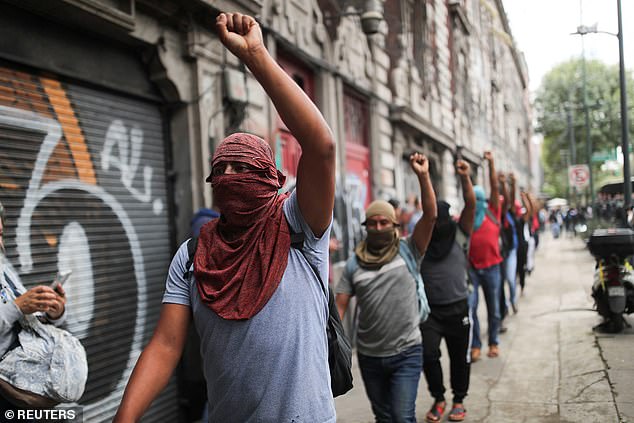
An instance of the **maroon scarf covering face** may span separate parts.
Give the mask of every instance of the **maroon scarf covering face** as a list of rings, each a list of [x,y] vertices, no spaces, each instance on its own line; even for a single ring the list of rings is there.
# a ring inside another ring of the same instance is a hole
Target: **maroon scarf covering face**
[[[280,282],[287,265],[288,254],[290,247],[290,235],[282,207],[284,201],[288,195],[277,195],[278,189],[282,187],[285,179],[284,175],[276,169],[271,149],[265,141],[253,135],[239,133],[227,137],[217,148],[212,161],[212,167],[223,162],[242,162],[256,169],[238,174],[210,176],[207,180],[212,183],[214,200],[221,212],[221,217],[206,224],[201,230],[194,262],[194,273],[202,302],[222,318],[232,320],[249,319],[260,311],[272,296]]]

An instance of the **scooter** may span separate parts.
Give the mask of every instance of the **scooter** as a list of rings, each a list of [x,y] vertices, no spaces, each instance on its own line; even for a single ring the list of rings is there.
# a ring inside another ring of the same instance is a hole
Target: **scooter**
[[[634,312],[634,270],[631,261],[634,256],[634,231],[630,229],[620,228],[616,229],[598,229],[593,232],[588,242],[589,249],[596,261],[594,280],[592,294],[597,312],[604,318],[604,321],[593,329],[611,333],[621,332],[626,325],[630,327],[623,317],[623,313],[630,314]]]

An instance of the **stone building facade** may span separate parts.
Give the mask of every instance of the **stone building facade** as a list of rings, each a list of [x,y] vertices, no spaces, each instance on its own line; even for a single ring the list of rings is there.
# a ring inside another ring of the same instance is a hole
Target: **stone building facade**
[[[517,172],[521,185],[531,185],[531,113],[528,99],[526,67],[513,42],[501,0],[0,0],[0,198],[8,214],[4,235],[8,258],[27,286],[54,276],[58,268],[75,271],[68,283],[69,327],[86,344],[89,360],[89,380],[82,404],[86,421],[110,421],[134,363],[157,322],[166,271],[173,250],[189,236],[191,215],[199,208],[214,206],[210,185],[204,183],[215,146],[229,133],[246,130],[265,138],[274,149],[278,165],[288,176],[288,189],[293,186],[300,149],[253,77],[220,43],[213,29],[219,11],[235,11],[255,15],[263,28],[266,44],[275,58],[321,109],[337,139],[337,193],[333,234],[342,242],[334,260],[342,261],[362,235],[363,208],[374,198],[404,198],[419,191],[406,157],[415,150],[431,157],[433,182],[438,195],[456,206],[462,202],[452,164],[458,154],[471,162],[478,182],[486,185],[480,159],[484,150],[495,150],[499,170]],[[174,379],[147,415],[147,421],[176,421],[178,415],[199,409],[196,386],[202,386],[194,346],[179,372],[186,390]],[[384,15],[376,33],[366,34],[360,14],[371,9]]]

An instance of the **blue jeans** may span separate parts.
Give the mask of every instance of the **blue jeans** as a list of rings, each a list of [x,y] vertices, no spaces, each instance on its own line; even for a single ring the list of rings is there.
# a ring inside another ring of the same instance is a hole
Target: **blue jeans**
[[[367,394],[377,423],[387,423],[416,422],[415,405],[419,381],[422,370],[422,345],[416,345],[396,355],[387,357],[371,357],[358,353],[359,365]]]
[[[507,304],[516,304],[516,291],[517,257],[517,247],[509,252],[507,257],[504,261],[504,276],[509,285],[510,302],[507,302]]]
[[[482,286],[487,307],[488,325],[488,345],[499,345],[499,332],[501,320],[500,308],[501,280],[500,265],[498,264],[487,268],[478,270],[473,268],[469,268],[469,275],[473,285],[473,291],[468,298],[473,320],[472,331],[473,338],[472,347],[477,348],[481,348],[480,327],[477,314],[479,291],[479,286]]]

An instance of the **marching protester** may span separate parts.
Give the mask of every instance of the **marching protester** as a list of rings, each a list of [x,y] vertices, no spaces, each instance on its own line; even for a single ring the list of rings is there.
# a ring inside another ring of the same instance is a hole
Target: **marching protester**
[[[418,292],[420,281],[419,266],[432,234],[437,213],[435,196],[430,179],[428,158],[417,153],[410,156],[410,164],[419,181],[422,201],[422,215],[407,238],[401,239],[399,235],[399,225],[393,206],[386,201],[378,200],[371,203],[366,210],[366,238],[357,245],[352,256],[347,262],[342,276],[337,286],[336,302],[342,319],[348,307],[351,297],[355,296],[359,307],[357,341],[359,366],[367,394],[377,422],[416,422],[415,404],[422,366],[422,351],[420,325],[421,319],[421,305],[428,308],[424,292]]]
[[[501,223],[501,233],[502,243],[504,247],[502,253],[503,258],[502,267],[502,280],[500,297],[501,332],[506,330],[503,322],[508,312],[509,306],[516,314],[518,311],[516,292],[517,266],[518,247],[519,243],[517,229],[517,224],[515,214],[515,202],[516,182],[514,173],[509,174],[509,191],[502,196],[508,200],[508,206],[504,205]],[[507,299],[505,287],[508,283],[509,290],[509,295]],[[506,187],[502,184],[501,187]]]
[[[470,266],[469,273],[470,279],[473,285],[473,290],[470,296],[470,306],[473,320],[472,333],[473,341],[471,353],[472,363],[480,359],[481,349],[480,328],[477,313],[479,294],[479,287],[482,286],[487,308],[488,324],[488,343],[489,349],[487,354],[491,359],[499,356],[499,332],[501,320],[499,302],[501,283],[500,265],[502,261],[499,243],[500,229],[500,222],[502,211],[502,204],[500,204],[498,182],[495,170],[493,154],[487,151],[483,155],[489,166],[489,178],[491,191],[488,203],[482,186],[474,186],[476,198],[476,210],[473,231],[470,244],[469,255]]]
[[[530,193],[526,193],[526,200],[530,205],[530,210],[528,225],[529,223],[530,236],[528,239],[528,246],[526,268],[529,275],[531,274],[534,269],[535,260],[534,260],[536,248],[537,248],[539,240],[538,235],[539,223],[538,219],[539,201]],[[561,226],[560,220],[557,225]]]
[[[206,180],[212,184],[214,199],[221,216],[202,227],[192,267],[185,266],[188,259],[187,242],[180,246],[170,266],[160,319],[152,338],[140,357],[127,385],[115,422],[137,422],[167,383],[181,355],[188,327],[192,318],[201,338],[204,373],[207,382],[209,422],[280,422],[303,421],[335,422],[336,418],[329,377],[328,346],[325,329],[328,317],[328,303],[325,295],[328,267],[328,251],[335,187],[335,146],[331,132],[320,112],[295,82],[283,71],[265,48],[260,27],[252,17],[235,13],[220,13],[216,25],[221,42],[248,67],[269,96],[285,124],[300,143],[302,154],[298,167],[296,190],[290,194],[277,194],[286,179],[276,168],[272,151],[264,140],[249,134],[233,134],[221,142],[213,155],[211,175]],[[303,249],[291,248],[290,232],[304,234]],[[185,276],[193,267],[193,278]]]
[[[518,219],[521,214],[521,207],[516,207],[518,206],[515,194],[517,190],[514,173],[510,173],[509,176],[510,185],[509,206],[504,214],[503,225],[503,231],[507,233],[507,237],[510,241],[510,247],[504,260],[504,277],[509,286],[509,296],[508,300],[504,297],[504,304],[510,305],[513,310],[513,313],[517,313],[518,309],[517,302],[517,266],[519,250],[520,246],[519,225]]]
[[[529,241],[531,237],[530,228],[530,221],[532,214],[532,206],[525,191],[520,190],[520,195],[523,207],[516,205],[517,229],[518,239],[517,262],[517,268],[518,280],[522,294],[524,293],[527,268],[527,262],[529,246]]]
[[[475,217],[476,201],[470,176],[470,165],[466,162],[459,159],[456,163],[456,170],[461,180],[462,192],[465,205],[457,223],[451,217],[449,204],[444,201],[437,202],[438,216],[427,251],[421,266],[421,273],[425,282],[425,289],[430,308],[430,316],[421,326],[423,342],[423,368],[429,391],[434,399],[434,403],[426,416],[426,422],[438,422],[442,419],[446,406],[444,394],[443,375],[440,360],[441,355],[440,348],[441,339],[445,338],[450,360],[450,379],[453,392],[453,402],[449,417],[450,421],[463,421],[467,413],[462,402],[468,393],[470,370],[470,340],[471,320],[468,301],[469,291],[467,281],[467,273],[469,265],[467,254],[469,241]]]

